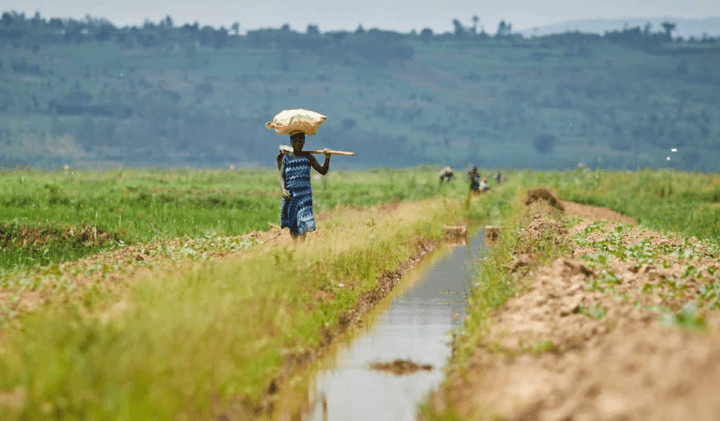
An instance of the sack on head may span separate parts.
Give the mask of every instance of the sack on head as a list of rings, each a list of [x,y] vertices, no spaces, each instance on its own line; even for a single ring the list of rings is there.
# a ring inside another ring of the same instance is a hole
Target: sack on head
[[[275,116],[272,122],[265,123],[268,129],[274,129],[278,135],[288,135],[295,131],[299,131],[303,132],[307,135],[315,135],[319,126],[328,118],[323,115],[312,111],[301,109],[294,109],[292,110],[284,110]]]

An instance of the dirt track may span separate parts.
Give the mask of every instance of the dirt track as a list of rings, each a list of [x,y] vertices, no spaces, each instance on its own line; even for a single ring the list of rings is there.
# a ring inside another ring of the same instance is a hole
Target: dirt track
[[[720,402],[716,398],[720,385],[720,315],[703,307],[715,304],[718,296],[703,288],[718,280],[718,248],[633,227],[634,221],[606,209],[561,202],[566,216],[583,218],[566,233],[573,255],[557,259],[529,276],[525,288],[495,313],[491,329],[476,352],[466,376],[453,375],[446,396],[441,392],[432,397],[433,404],[441,413],[447,404],[455,407],[458,413],[471,419],[544,420],[667,420],[691,419],[714,420],[720,418]],[[554,223],[545,215],[536,217],[532,224]]]

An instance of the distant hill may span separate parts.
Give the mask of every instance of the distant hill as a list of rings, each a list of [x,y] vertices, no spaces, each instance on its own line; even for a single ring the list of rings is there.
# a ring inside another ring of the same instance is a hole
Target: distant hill
[[[625,26],[642,28],[649,22],[652,26],[652,31],[661,31],[661,24],[667,21],[677,25],[673,33],[673,37],[682,37],[686,39],[690,37],[702,38],[704,34],[713,37],[720,36],[720,16],[701,19],[687,19],[668,17],[612,19],[575,20],[553,25],[524,30],[519,32],[525,37],[540,36],[577,31],[588,33],[604,34],[606,32],[622,30]]]
[[[334,168],[398,167],[425,164],[488,168],[568,169],[578,166],[633,169],[646,167],[720,171],[720,68],[717,64],[720,38],[679,42],[658,29],[647,31],[634,27],[605,34],[567,33],[525,38],[506,29],[493,36],[456,25],[454,33],[436,34],[429,30],[408,34],[376,30],[320,32],[315,26],[302,33],[285,26],[239,33],[238,28],[224,29],[196,24],[177,26],[169,19],[136,27],[116,27],[103,19],[75,21],[5,12],[0,19],[0,166],[171,166],[206,167],[274,166],[279,144],[288,144],[288,136],[278,136],[263,125],[282,109],[307,108],[329,116],[317,134],[306,141],[309,148],[328,148],[354,151],[354,158],[334,157]]]

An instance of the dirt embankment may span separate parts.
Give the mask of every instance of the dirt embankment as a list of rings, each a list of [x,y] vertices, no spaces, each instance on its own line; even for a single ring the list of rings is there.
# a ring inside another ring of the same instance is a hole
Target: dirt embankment
[[[471,419],[544,420],[640,420],[719,419],[720,403],[715,397],[720,386],[720,314],[710,308],[720,308],[720,287],[718,281],[720,251],[718,247],[642,229],[631,225],[635,221],[611,211],[567,202],[559,202],[564,210],[548,211],[549,205],[525,230],[530,231],[541,225],[567,221],[566,216],[580,217],[581,221],[568,229],[562,241],[569,241],[571,253],[530,273],[524,288],[494,314],[491,328],[477,349],[465,376],[451,374],[449,387],[433,396],[431,402],[439,413],[451,407],[458,413]],[[531,212],[544,208],[536,205]]]

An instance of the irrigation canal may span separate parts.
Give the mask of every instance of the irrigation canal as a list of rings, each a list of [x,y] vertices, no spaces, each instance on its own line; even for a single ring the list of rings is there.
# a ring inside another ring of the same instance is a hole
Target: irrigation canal
[[[367,327],[357,329],[351,338],[338,346],[324,361],[320,361],[302,381],[300,387],[306,390],[300,395],[289,394],[283,397],[277,407],[281,420],[340,421],[366,420],[387,421],[416,420],[418,404],[443,380],[445,365],[451,354],[451,333],[462,324],[468,291],[479,260],[485,254],[484,231],[481,229],[464,244],[443,247],[414,271],[409,273],[387,300],[391,300],[389,305],[381,303],[374,309]],[[393,366],[406,369],[406,374],[396,374],[391,371]],[[388,367],[389,371],[378,370],[377,366]]]

